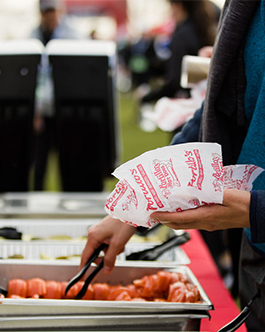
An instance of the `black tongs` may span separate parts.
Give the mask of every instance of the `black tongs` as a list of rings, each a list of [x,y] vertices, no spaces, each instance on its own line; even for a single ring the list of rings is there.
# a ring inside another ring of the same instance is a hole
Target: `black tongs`
[[[216,332],[233,332],[235,331],[246,321],[249,316],[251,312],[251,305],[252,303],[256,298],[260,297],[260,290],[259,288],[257,292],[254,296],[242,310],[238,316],[223,327]]]
[[[149,261],[153,261],[155,260],[165,252],[173,247],[181,245],[185,243],[189,240],[190,240],[190,234],[184,231],[179,235],[177,234],[169,239],[163,243],[149,249],[137,252],[134,252],[127,256],[126,255],[126,260],[138,260]]]
[[[103,243],[102,243],[94,252],[90,257],[85,265],[69,282],[66,287],[65,292],[65,296],[73,285],[74,285],[83,277],[87,270],[90,266],[92,262],[94,262],[102,250],[104,250],[107,246],[107,244]],[[101,260],[101,261],[87,278],[83,286],[79,292],[75,297],[75,299],[82,299],[82,298],[85,294],[90,283],[100,270],[103,268],[104,264],[104,259]]]
[[[22,238],[22,233],[17,231],[17,229],[12,227],[3,227],[1,228],[0,229],[0,237],[1,237],[12,240],[21,240]]]

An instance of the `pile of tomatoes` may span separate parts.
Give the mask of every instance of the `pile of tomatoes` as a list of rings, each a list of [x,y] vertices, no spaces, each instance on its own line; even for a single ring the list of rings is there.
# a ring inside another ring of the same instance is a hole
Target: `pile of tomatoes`
[[[197,286],[189,282],[188,277],[180,273],[160,271],[158,273],[146,276],[140,279],[133,280],[132,284],[125,286],[118,285],[116,286],[109,285],[106,283],[98,283],[90,284],[85,295],[82,299],[87,300],[127,301],[143,302],[141,301],[169,302],[183,302],[196,303],[200,302],[200,294]],[[7,298],[17,298],[70,299],[74,299],[77,294],[83,286],[84,282],[80,281],[71,288],[65,297],[65,289],[68,283],[67,281],[59,282],[52,280],[46,281],[40,278],[33,278],[26,281],[21,279],[15,279],[9,280]]]

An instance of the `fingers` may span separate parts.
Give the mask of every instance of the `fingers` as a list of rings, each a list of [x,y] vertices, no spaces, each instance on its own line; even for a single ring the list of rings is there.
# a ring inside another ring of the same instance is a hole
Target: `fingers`
[[[224,191],[223,204],[213,204],[202,206],[200,207],[179,212],[156,212],[151,215],[151,218],[156,220],[174,229],[198,229],[212,231],[223,229],[249,227],[250,225],[249,214],[251,195],[248,191],[228,189]]]
[[[167,212],[157,212],[152,214],[150,218],[157,220],[162,224],[166,226],[176,230],[187,229],[192,229],[194,228],[194,224],[192,220],[192,214],[188,212],[189,213],[183,213],[187,211],[184,211],[180,212],[173,213]]]
[[[87,241],[87,242],[83,250],[81,257],[81,261],[79,266],[79,270],[81,270],[93,253],[95,249],[97,249],[100,245],[102,243],[94,241],[90,240],[92,241]]]
[[[184,224],[188,224],[199,220],[201,215],[204,214],[204,211],[195,209],[184,210],[186,211],[176,212],[156,212],[151,215],[152,220],[153,218],[158,220],[162,223],[170,222],[179,224],[180,225]]]
[[[117,255],[124,251],[125,245],[129,240],[136,230],[136,228],[134,227],[121,222],[119,222],[117,231],[113,234],[111,238],[109,243],[109,247],[105,255],[104,262],[104,273],[109,274],[113,269]]]
[[[83,251],[81,258],[80,269],[82,268],[93,253],[95,249],[99,247],[103,243],[108,244],[108,248],[105,250],[104,263],[104,273],[109,274],[113,269],[117,255],[121,253],[124,249],[125,245],[134,233],[136,228],[126,224],[117,219],[113,219],[108,216],[99,223],[89,228],[88,233],[87,242]]]
[[[177,230],[180,229],[199,229],[206,230],[210,231],[215,230],[215,226],[214,221],[216,217],[215,217],[220,209],[220,205],[216,204],[187,210],[179,212],[156,212],[151,215],[151,218],[154,219],[159,220],[160,223],[164,224],[169,227]]]
[[[82,253],[81,258],[81,260],[79,268],[80,269],[85,265],[87,261],[98,247],[103,243],[109,244],[108,243],[108,239],[107,235],[105,235],[103,231],[100,231],[101,226],[100,228],[99,224],[95,224],[88,229],[87,241]]]
[[[109,246],[109,247],[105,254],[104,259],[104,273],[108,275],[109,274],[111,273],[114,267],[117,255],[123,251],[124,251],[124,246],[118,244],[114,244],[113,241]]]
[[[116,257],[119,253],[119,248],[113,244],[109,244],[109,246],[107,250],[105,250],[104,261],[104,273],[107,274],[111,273],[113,269],[115,263]],[[95,249],[96,249],[100,246],[102,242],[96,242],[91,241],[87,241],[86,245],[84,249],[81,257],[81,261],[80,265],[79,270],[85,265],[87,261],[93,253]],[[97,265],[102,259],[102,257],[96,259],[95,262]]]

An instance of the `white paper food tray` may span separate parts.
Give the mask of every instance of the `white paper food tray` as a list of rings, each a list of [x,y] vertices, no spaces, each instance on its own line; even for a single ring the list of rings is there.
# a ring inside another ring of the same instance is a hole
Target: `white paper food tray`
[[[63,220],[59,219],[28,219],[0,219],[0,227],[14,227],[17,231],[22,232],[24,241],[18,240],[0,240],[0,257],[5,259],[14,255],[22,255],[26,260],[49,259],[55,259],[59,257],[64,257],[68,259],[80,259],[80,255],[84,249],[86,238],[88,228],[101,220],[99,219],[67,219]],[[162,237],[174,236],[174,231],[164,226],[161,226],[162,232],[158,231],[150,237],[133,237],[127,244],[125,248],[125,252],[118,256],[118,260],[124,261],[126,256],[134,252],[145,250],[161,243],[158,238],[160,234]],[[172,265],[185,265],[191,263],[184,250],[180,247],[174,247],[163,254],[157,259],[162,263]],[[58,240],[58,236],[69,237],[67,240]],[[32,237],[42,239],[29,241]],[[166,234],[162,228],[168,232]],[[51,239],[55,236],[55,240]],[[151,262],[147,262],[149,265]]]

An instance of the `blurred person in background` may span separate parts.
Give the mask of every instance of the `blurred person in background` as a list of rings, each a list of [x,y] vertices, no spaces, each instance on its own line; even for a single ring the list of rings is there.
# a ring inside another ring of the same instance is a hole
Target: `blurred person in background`
[[[151,70],[152,64],[155,60],[156,56],[153,45],[153,37],[148,30],[142,31],[141,36],[129,44],[129,46],[126,51],[123,52],[123,55],[127,57],[127,66],[128,66],[132,76],[132,83],[135,88],[142,84],[145,84],[149,82],[151,75]]]
[[[35,143],[33,155],[34,161],[34,190],[43,190],[44,181],[49,153],[55,146],[55,120],[54,115],[55,111],[54,98],[54,88],[52,76],[52,70],[47,57],[44,53],[42,57],[37,80],[36,92],[35,111],[34,121],[33,125],[35,137]],[[30,38],[38,39],[46,46],[49,41],[53,39],[80,39],[81,37],[79,33],[71,26],[66,17],[66,7],[63,0],[40,0],[39,5],[41,20],[39,26],[32,31]]]
[[[173,98],[180,97],[190,97],[189,89],[183,89],[180,84],[182,59],[184,55],[197,55],[200,48],[213,45],[215,39],[216,31],[220,13],[220,8],[208,0],[199,0],[195,1],[183,0],[170,0],[172,15],[175,22],[175,28],[171,38],[169,50],[170,49],[171,55],[166,63],[165,83],[161,87],[153,90],[142,97],[141,92],[138,96],[141,103],[146,103],[156,101],[162,97],[169,97]]]

